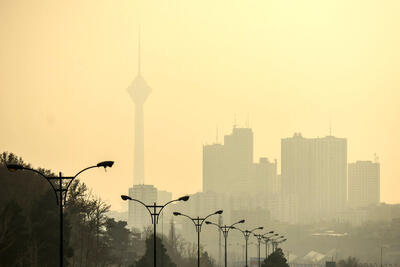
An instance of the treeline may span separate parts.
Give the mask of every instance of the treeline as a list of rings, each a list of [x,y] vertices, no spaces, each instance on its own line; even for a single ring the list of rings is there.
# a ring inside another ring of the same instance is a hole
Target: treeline
[[[4,164],[14,163],[21,164],[27,167],[32,167],[20,158],[11,153],[3,152],[0,156],[0,266],[28,266],[35,267],[58,266],[59,256],[59,211],[54,193],[47,181],[37,174],[27,171],[18,171],[10,174]],[[93,195],[84,183],[76,179],[70,187],[66,201],[64,211],[64,266],[83,267],[127,266],[132,267],[140,266],[145,267],[147,261],[153,263],[152,244],[152,233],[149,229],[143,233],[128,230],[126,221],[117,221],[107,216],[110,206],[99,198]],[[195,265],[197,255],[194,251],[196,247],[184,241],[181,237],[176,235],[172,224],[169,237],[162,237],[163,243],[159,239],[160,250],[159,254],[163,267],[174,266],[191,267]],[[213,267],[213,263],[206,252],[202,252],[202,266]],[[47,175],[52,175],[51,170],[37,169]]]

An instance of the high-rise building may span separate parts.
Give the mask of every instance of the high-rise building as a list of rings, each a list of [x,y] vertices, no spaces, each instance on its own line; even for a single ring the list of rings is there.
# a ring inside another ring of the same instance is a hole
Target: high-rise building
[[[163,190],[158,190],[157,199],[157,203],[161,204],[162,205],[172,200],[172,192],[170,192]]]
[[[203,147],[203,192],[215,192],[219,193],[226,192],[232,193],[249,192],[251,191],[253,185],[252,181],[253,161],[253,131],[249,128],[238,128],[234,127],[231,135],[226,135],[224,138],[224,144],[219,144],[207,145]]]
[[[291,138],[286,138],[281,140],[281,168],[282,190],[284,195],[296,200],[298,207],[296,207],[299,221],[311,221],[329,219],[333,218],[336,214],[344,208],[347,196],[347,140],[343,138],[337,138],[332,136],[328,136],[324,138],[304,138],[298,132]]]
[[[297,210],[297,214],[299,212],[299,208],[302,208],[300,213],[304,218],[311,217],[312,219],[315,212],[316,180],[313,173],[313,151],[312,140],[304,138],[299,134],[296,133],[292,138],[281,139],[281,169],[282,191],[286,198],[291,199],[290,203],[299,203],[299,207],[289,207],[293,210]]]
[[[203,192],[213,192],[220,193],[224,192],[224,185],[227,181],[226,180],[226,175],[225,171],[227,167],[225,158],[224,147],[222,144],[214,144],[208,145],[203,146]]]
[[[129,201],[128,216],[128,225],[131,227],[136,228],[141,230],[145,227],[151,225],[151,217],[148,211],[144,206],[139,203],[133,201]],[[129,188],[129,196],[139,200],[146,204],[152,204],[157,201],[157,189],[152,185],[135,185],[131,188]]]
[[[140,48],[140,33],[139,31],[138,46],[138,73],[134,80],[128,89],[128,91],[135,105],[135,122],[134,129],[135,133],[134,138],[134,163],[133,187],[129,189],[129,196],[133,198],[141,201],[146,204],[151,204],[157,201],[157,189],[151,185],[145,185],[144,160],[144,122],[143,105],[152,90],[144,79],[141,73]],[[133,201],[129,201],[128,214],[128,226],[141,229],[148,225],[149,219],[151,223],[149,214],[144,214],[148,211],[141,204]]]
[[[269,158],[261,157],[258,163],[253,164],[253,172],[251,176],[251,188],[252,192],[259,193],[278,193],[277,169],[277,161],[275,160],[272,162],[267,159]]]
[[[228,190],[228,192],[247,192],[251,191],[252,187],[251,176],[251,170],[253,163],[253,133],[252,129],[248,128],[238,128],[234,127],[231,135],[226,135],[224,138],[224,146],[226,165],[227,166],[225,170],[227,173],[227,177],[228,183],[225,183],[225,190]]]
[[[316,171],[317,187],[318,199],[320,199],[320,204],[317,208],[319,217],[328,218],[336,217],[336,214],[345,208],[347,199],[347,140],[343,138],[338,138],[331,136],[326,136],[328,137],[314,139],[316,152],[315,157],[316,163],[315,167]]]
[[[366,161],[356,161],[358,162],[348,164],[348,202],[351,207],[361,207],[380,203],[380,165],[378,162]]]

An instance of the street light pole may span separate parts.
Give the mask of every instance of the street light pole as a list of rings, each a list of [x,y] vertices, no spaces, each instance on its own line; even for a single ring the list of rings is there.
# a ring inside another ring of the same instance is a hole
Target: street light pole
[[[287,239],[286,238],[282,240],[278,240],[281,238],[284,238],[284,236],[281,236],[276,239],[272,240],[273,250],[274,253],[278,247],[279,244],[285,242]]]
[[[61,204],[59,205],[60,221],[60,240],[59,249],[60,257],[59,261],[60,267],[64,266],[63,265],[63,256],[60,255],[63,255],[63,227],[64,223],[63,214],[63,204],[62,206],[63,200],[62,187],[62,174],[63,173],[59,172],[59,189],[58,189],[60,193],[60,202]]]
[[[198,218],[193,218],[187,215],[177,212],[173,212],[173,215],[176,216],[183,216],[189,218],[194,224],[195,225],[198,239],[198,258],[197,262],[198,262],[197,266],[200,267],[200,234],[202,226],[205,220],[211,216],[224,213],[223,212],[223,210],[220,210],[208,215],[204,218],[196,217]]]
[[[258,242],[258,266],[261,267],[261,263],[260,254],[261,241],[263,237],[263,235],[261,234],[255,234],[253,235],[257,238]]]
[[[259,267],[261,267],[261,243],[262,239],[265,239],[267,234],[271,234],[275,231],[271,231],[265,234],[255,234],[253,235],[257,238],[258,242],[258,262]],[[276,233],[272,236],[278,236],[278,234]],[[266,246],[268,246],[268,242],[266,242]],[[269,255],[266,255],[266,259],[268,256]]]
[[[154,267],[158,266],[157,265],[156,260],[156,226],[158,223],[159,216],[162,211],[168,204],[179,201],[187,201],[189,198],[189,196],[185,196],[181,197],[178,199],[170,201],[163,205],[157,205],[155,201],[152,205],[147,205],[141,201],[130,197],[125,195],[121,195],[121,199],[125,201],[128,200],[137,202],[141,204],[147,209],[151,216],[153,227],[153,231],[154,231],[153,235],[154,253]]]
[[[63,265],[63,226],[64,222],[63,217],[63,207],[64,207],[68,191],[69,188],[75,178],[80,174],[85,171],[93,168],[102,167],[106,168],[108,167],[112,167],[114,163],[113,161],[104,161],[94,165],[86,168],[79,171],[76,175],[68,177],[64,177],[60,171],[58,176],[48,176],[37,170],[30,168],[17,164],[6,164],[8,171],[26,170],[34,172],[47,180],[52,188],[56,196],[57,205],[59,205],[60,227],[60,231],[59,236],[60,234],[59,247],[59,266],[62,267]],[[65,184],[64,181],[68,181]]]
[[[276,236],[280,235],[278,234],[277,233],[271,236],[266,236],[269,234],[275,233],[273,232],[275,231],[270,231],[272,232],[269,232],[263,235],[263,237],[266,247],[266,258],[268,258],[269,254],[269,241],[272,241],[272,236]]]
[[[245,241],[245,245],[246,249],[245,254],[245,267],[248,267],[248,242],[250,234],[257,230],[261,230],[264,228],[262,227],[258,227],[251,230],[242,230],[238,228],[234,227],[232,228],[238,230],[244,235]],[[273,232],[272,230],[271,232]]]
[[[229,232],[230,229],[234,229],[234,227],[233,226],[240,223],[244,223],[245,221],[246,220],[241,220],[229,226],[225,225],[223,226],[207,221],[204,222],[209,225],[213,225],[217,227],[218,227],[219,230],[221,230],[224,236],[225,244],[225,254],[224,252],[225,258],[225,265],[223,266],[227,267],[227,239]]]

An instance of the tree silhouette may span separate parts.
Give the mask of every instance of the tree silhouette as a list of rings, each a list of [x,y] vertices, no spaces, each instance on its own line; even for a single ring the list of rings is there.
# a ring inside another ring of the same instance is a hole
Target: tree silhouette
[[[348,260],[340,260],[338,263],[338,267],[359,267],[360,265],[358,259],[357,259],[353,257],[349,257],[349,258],[346,259]]]
[[[28,238],[26,223],[26,218],[23,216],[21,207],[14,201],[10,200],[0,212],[1,223],[0,224],[0,266],[12,266],[17,258],[26,250],[27,244],[28,243],[24,241]],[[20,258],[19,262],[20,266],[24,266],[28,265],[24,258]]]
[[[277,248],[276,251],[271,254],[266,258],[262,264],[262,267],[289,267],[289,266],[282,250],[283,249]]]
[[[0,154],[0,267],[19,266],[57,266],[59,257],[59,212],[54,193],[46,180],[35,172],[23,171],[9,172],[4,164],[15,163],[33,168],[19,157],[11,153],[5,152]],[[107,216],[109,206],[98,197],[93,196],[85,184],[76,179],[70,186],[64,209],[64,266],[85,267],[114,266],[131,266],[140,267],[153,266],[153,240],[151,227],[143,232],[137,232],[127,229],[127,223],[123,221],[116,221]],[[158,265],[164,267],[193,267],[197,261],[196,245],[187,243],[182,236],[176,233],[172,222],[169,238],[164,238],[165,245],[158,237],[157,246],[157,257]],[[201,250],[201,266],[210,267],[214,266],[214,262],[204,250]],[[54,176],[50,170],[36,169],[49,176]],[[142,240],[142,235],[150,237]]]
[[[136,263],[136,266],[145,267],[150,267],[154,265],[154,252],[153,254],[154,249],[153,238],[149,236],[146,240],[146,249],[145,253],[141,259]],[[172,261],[168,255],[167,256],[166,250],[163,244],[161,239],[157,237],[157,265],[160,266],[163,264],[163,267],[176,267],[176,264],[172,262]]]

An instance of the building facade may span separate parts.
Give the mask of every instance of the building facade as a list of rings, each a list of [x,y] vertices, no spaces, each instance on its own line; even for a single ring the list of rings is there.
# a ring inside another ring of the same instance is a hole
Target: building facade
[[[224,144],[219,144],[205,145],[203,148],[203,192],[228,193],[234,194],[247,193],[253,194],[256,193],[276,193],[279,187],[277,179],[277,160],[271,161],[266,158],[260,158],[258,163],[253,163],[253,131],[249,128],[238,128],[234,127],[231,135],[224,136]]]
[[[285,199],[295,199],[296,207],[290,207],[291,210],[296,210],[299,222],[311,222],[317,220],[333,219],[337,213],[345,208],[347,196],[347,140],[343,138],[337,138],[332,136],[328,136],[323,138],[304,138],[301,134],[297,133],[292,137],[281,140],[281,168],[282,190]]]
[[[354,163],[349,163],[348,168],[348,202],[351,207],[360,207],[372,205],[380,203],[380,164],[376,162],[368,161],[358,161]]]
[[[141,230],[151,225],[151,217],[147,209],[141,204],[137,202],[133,201],[129,201],[128,212],[128,226],[131,228],[135,228]],[[134,199],[140,200],[147,205],[153,204],[153,203],[157,202],[158,194],[157,189],[152,185],[135,185],[131,188],[129,188],[129,196]]]

